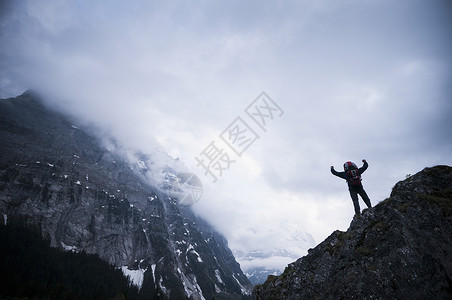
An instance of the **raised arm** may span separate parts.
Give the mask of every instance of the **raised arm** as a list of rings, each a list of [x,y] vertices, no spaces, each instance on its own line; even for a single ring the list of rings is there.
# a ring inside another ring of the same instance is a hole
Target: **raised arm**
[[[343,179],[347,179],[346,178],[345,172],[337,172],[334,168],[334,166],[331,166],[331,170],[330,168],[332,174],[339,177]]]
[[[359,169],[360,174],[361,174],[368,168],[368,164],[366,160],[364,159],[361,161],[363,162],[363,166],[360,168]]]

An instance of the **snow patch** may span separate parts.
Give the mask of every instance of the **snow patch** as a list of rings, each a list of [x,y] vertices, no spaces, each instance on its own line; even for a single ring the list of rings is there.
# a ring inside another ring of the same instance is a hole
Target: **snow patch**
[[[156,264],[152,264],[151,267],[153,278],[154,284],[156,289],[156,279],[155,274]]]
[[[78,250],[76,246],[71,246],[67,245],[63,242],[62,241],[60,242],[62,247],[67,251],[76,252],[78,252]]]
[[[3,213],[4,224],[6,227],[7,223],[7,220],[8,216],[7,215]]]
[[[235,274],[233,274],[233,278],[235,279],[239,286],[243,295],[251,295],[251,291],[243,286],[235,276]]]
[[[159,286],[163,293],[166,295],[168,294],[168,292],[166,288],[163,284],[163,278],[161,277],[159,282]]]
[[[181,280],[184,287],[185,294],[186,294],[188,298],[193,298],[190,296],[195,295],[200,296],[202,300],[205,300],[205,297],[203,296],[202,291],[198,283],[197,284],[197,279],[195,275],[189,275],[191,279],[191,280],[184,275],[186,274],[181,273]]]
[[[224,283],[220,275],[220,272],[217,268],[215,271],[215,275],[217,279],[218,282],[224,284]]]
[[[198,262],[203,262],[203,261],[200,256],[198,252],[194,249],[193,245],[190,244],[186,251],[186,255],[189,252],[193,253],[198,256],[197,257]]]
[[[147,269],[130,270],[127,266],[122,266],[121,268],[124,275],[129,278],[129,281],[140,289],[141,289],[143,283],[144,275],[144,274]]]

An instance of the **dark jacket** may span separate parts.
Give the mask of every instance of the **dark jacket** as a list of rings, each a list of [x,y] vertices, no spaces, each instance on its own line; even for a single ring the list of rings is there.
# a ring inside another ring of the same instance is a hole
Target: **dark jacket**
[[[357,187],[353,186],[351,186],[350,182],[349,182],[345,171],[343,172],[337,172],[332,166],[331,170],[332,174],[333,174],[341,178],[346,180],[348,185],[349,189],[352,189],[362,187],[362,184],[358,185]],[[368,167],[368,165],[367,161],[365,161],[362,167],[358,169],[358,172],[360,176]]]

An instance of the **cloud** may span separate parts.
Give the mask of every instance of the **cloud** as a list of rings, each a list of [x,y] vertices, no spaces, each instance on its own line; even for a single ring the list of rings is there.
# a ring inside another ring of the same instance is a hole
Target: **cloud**
[[[129,147],[152,153],[159,145],[174,157],[180,157],[203,181],[205,194],[194,210],[224,232],[232,247],[242,251],[251,250],[256,246],[271,251],[286,235],[277,233],[294,232],[296,228],[312,235],[317,244],[335,229],[345,230],[354,214],[345,183],[329,174],[330,165],[340,168],[344,161],[367,159],[371,165],[363,176],[365,186],[374,204],[388,196],[395,182],[427,166],[452,163],[450,82],[452,76],[451,5],[444,1],[429,3],[422,1],[292,1],[278,2],[244,1],[188,2],[181,1],[161,2],[152,1],[112,2],[48,0],[44,1],[3,1],[0,10],[0,97],[12,97],[31,87],[46,94],[49,105],[76,116],[82,122],[103,128]],[[263,90],[284,110],[284,115],[274,120],[242,157],[234,157],[235,161],[215,184],[194,159],[238,116],[244,116],[244,110]],[[300,242],[297,249],[311,247]]]

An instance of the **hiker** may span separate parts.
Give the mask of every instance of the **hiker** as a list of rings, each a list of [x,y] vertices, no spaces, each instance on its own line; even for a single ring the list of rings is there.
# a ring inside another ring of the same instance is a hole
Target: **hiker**
[[[370,200],[362,185],[361,180],[361,175],[368,167],[368,162],[364,159],[362,159],[363,165],[359,170],[356,165],[352,162],[348,161],[349,162],[344,163],[344,172],[337,172],[332,165],[331,168],[331,172],[335,175],[346,180],[348,184],[350,195],[352,199],[355,211],[355,215],[360,215],[360,208],[358,200],[358,194],[359,194],[367,206],[368,208],[372,208]]]

